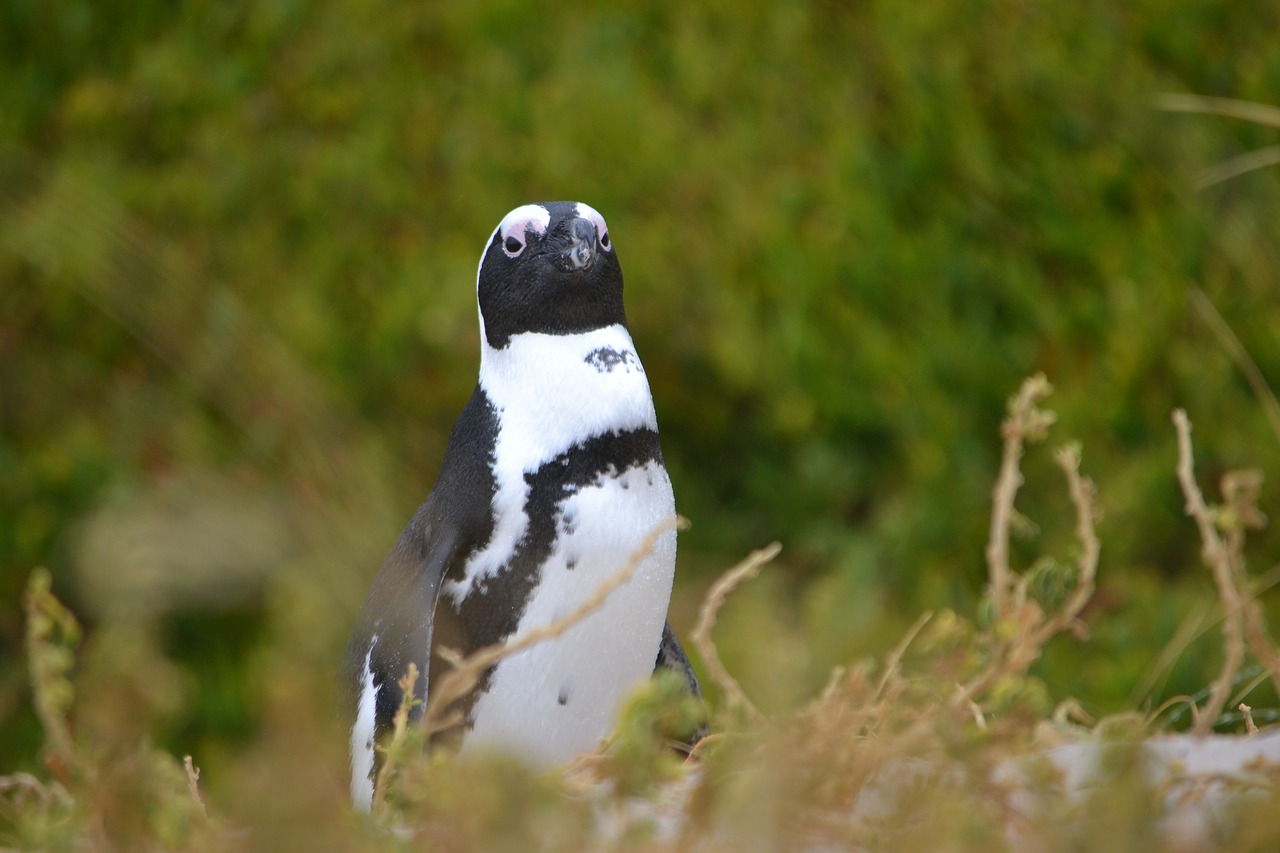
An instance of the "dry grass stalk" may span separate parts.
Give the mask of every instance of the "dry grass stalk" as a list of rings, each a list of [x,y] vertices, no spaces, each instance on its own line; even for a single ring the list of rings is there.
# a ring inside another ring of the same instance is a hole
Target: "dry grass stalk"
[[[1027,641],[1037,649],[1055,634],[1078,625],[1077,618],[1094,593],[1097,568],[1100,556],[1100,545],[1094,525],[1096,491],[1092,481],[1080,475],[1079,468],[1081,456],[1078,445],[1071,445],[1058,449],[1055,458],[1067,478],[1070,495],[1076,514],[1076,535],[1082,548],[1076,562],[1079,573],[1076,587],[1061,609],[1045,618]]]
[[[1242,678],[1237,681],[1235,693],[1228,701],[1228,707],[1237,708],[1260,685],[1270,678],[1270,673],[1264,668],[1258,667],[1253,676],[1247,679]]]
[[[1201,601],[1195,610],[1184,619],[1174,636],[1168,641],[1144,676],[1131,691],[1127,705],[1136,706],[1154,690],[1161,677],[1172,669],[1176,661],[1191,645],[1218,623],[1220,618],[1212,615],[1217,605]],[[1274,646],[1261,623],[1261,612],[1257,608],[1256,599],[1280,583],[1280,564],[1249,582],[1246,608],[1246,630],[1251,650],[1254,646],[1253,629],[1261,628],[1262,639],[1271,650],[1270,657],[1259,653],[1259,658],[1268,669],[1266,677],[1270,679],[1275,668],[1267,662],[1276,655]],[[1188,702],[1188,697],[1180,696],[1160,705],[1161,710]],[[1251,614],[1257,615],[1257,625],[1251,623]],[[1153,723],[1160,714],[1154,713],[1150,717]]]
[[[1245,100],[1177,93],[1162,93],[1156,96],[1156,104],[1158,108],[1166,111],[1208,114],[1241,119],[1266,126],[1280,128],[1280,108]]]
[[[1155,691],[1173,669],[1176,663],[1191,645],[1208,631],[1212,623],[1211,614],[1214,607],[1206,600],[1197,604],[1195,609],[1184,617],[1173,636],[1165,644],[1156,658],[1130,692],[1126,706],[1136,707]]]
[[[200,775],[200,771],[195,765],[191,755],[185,755],[183,761],[184,768],[186,773],[188,788],[192,798],[198,807],[201,815],[206,818],[208,817],[207,809],[200,793],[198,784]]]
[[[1220,344],[1244,376],[1260,405],[1276,437],[1280,440],[1280,403],[1258,366],[1229,325],[1200,287],[1193,284],[1188,288],[1192,304],[1214,333]]]
[[[558,620],[507,641],[484,647],[463,658],[451,649],[440,649],[439,653],[453,668],[441,677],[429,697],[422,724],[424,732],[429,735],[453,727],[461,722],[459,715],[449,710],[452,705],[471,691],[489,668],[501,660],[524,651],[533,646],[559,636],[602,606],[610,595],[627,581],[652,551],[661,535],[684,525],[683,519],[675,516],[656,524],[620,570],[600,583],[591,596],[577,608]]]
[[[1266,126],[1280,128],[1280,108],[1238,99],[1182,94],[1165,93],[1157,96],[1156,107],[1169,111],[1208,114],[1240,119]],[[1243,153],[1202,171],[1193,182],[1194,189],[1201,190],[1243,174],[1280,163],[1280,146],[1274,145]]]
[[[1273,145],[1234,156],[1214,166],[1205,169],[1198,173],[1193,181],[1193,189],[1202,190],[1243,174],[1280,164],[1280,146]]]
[[[698,622],[690,637],[701,654],[711,679],[723,692],[728,703],[743,708],[754,721],[763,721],[763,715],[748,699],[737,680],[730,674],[720,659],[711,634],[719,612],[728,594],[739,585],[757,574],[763,566],[774,559],[781,550],[781,544],[776,542],[751,553],[748,557],[722,575],[712,586],[706,595],[700,609]]]
[[[869,684],[870,663],[865,661],[855,664],[852,668],[841,666],[833,667],[824,686],[817,696],[803,709],[796,714],[796,718],[811,720],[815,730],[830,730],[832,720],[845,719],[851,704],[857,703],[857,724],[843,727],[842,731],[862,731],[867,727],[866,720],[876,718],[876,709],[868,702],[860,702],[855,698],[864,695],[860,687]]]
[[[1224,659],[1221,671],[1212,684],[1207,706],[1196,714],[1194,729],[1199,734],[1207,733],[1215,720],[1225,708],[1232,685],[1244,657],[1243,624],[1243,601],[1236,585],[1230,552],[1218,532],[1212,515],[1195,480],[1189,420],[1184,410],[1178,408],[1172,416],[1177,434],[1178,454],[1177,476],[1185,499],[1185,512],[1196,521],[1202,541],[1202,557],[1212,569],[1219,596],[1224,606],[1223,633]]]
[[[920,615],[879,666],[880,674],[873,687],[870,673],[873,666],[868,660],[849,667],[834,667],[820,693],[797,717],[811,720],[816,731],[834,732],[838,730],[842,739],[851,733],[873,735],[882,731],[895,714],[904,711],[898,701],[908,686],[902,672],[902,662],[908,649],[933,616],[931,610]]]
[[[1009,400],[1007,418],[1002,424],[1003,449],[1001,467],[993,493],[993,511],[986,554],[992,598],[997,622],[1011,616],[1014,577],[1009,564],[1009,542],[1010,530],[1016,516],[1014,501],[1023,480],[1019,465],[1027,442],[1042,439],[1054,419],[1053,413],[1038,409],[1036,404],[1051,393],[1052,388],[1042,373],[1025,379],[1017,394]]]
[[[880,701],[886,694],[886,689],[891,682],[901,678],[901,663],[911,643],[933,616],[933,611],[927,611],[918,617],[886,659],[884,670],[880,679],[873,697],[873,701]]]

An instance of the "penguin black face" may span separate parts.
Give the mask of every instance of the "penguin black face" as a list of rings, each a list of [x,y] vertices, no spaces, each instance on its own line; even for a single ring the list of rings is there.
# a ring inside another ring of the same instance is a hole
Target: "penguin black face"
[[[525,332],[568,335],[626,322],[622,297],[622,273],[604,218],[590,206],[574,202],[546,202],[518,207],[507,214],[493,234],[482,257],[478,275],[478,298],[485,339],[494,349],[504,349],[513,335]]]

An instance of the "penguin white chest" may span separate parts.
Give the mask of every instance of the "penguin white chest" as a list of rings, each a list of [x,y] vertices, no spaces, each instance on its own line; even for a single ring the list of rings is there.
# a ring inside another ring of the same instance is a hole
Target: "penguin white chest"
[[[493,748],[514,751],[537,764],[559,763],[595,747],[612,729],[620,703],[633,688],[652,674],[671,593],[676,553],[675,531],[664,532],[624,585],[613,591],[600,608],[559,635],[499,663],[473,709],[473,728],[464,741],[464,749]],[[556,516],[557,534],[551,555],[543,563],[540,580],[528,601],[515,636],[549,624],[574,611],[595,594],[599,586],[621,570],[655,527],[675,515],[670,479],[661,463],[652,462],[599,478],[563,501]]]
[[[534,586],[522,603],[515,637],[557,621],[593,597],[601,584],[621,571],[655,528],[675,515],[673,492],[658,446],[656,418],[646,378],[625,328],[614,326],[575,336],[521,335],[504,352],[486,352],[480,379],[502,421],[493,456],[495,530],[488,546],[472,556],[460,581],[446,585],[445,596],[460,604],[468,595],[496,588],[513,568],[536,565]],[[462,749],[493,748],[514,751],[537,763],[561,762],[594,747],[612,728],[621,699],[653,672],[671,592],[676,554],[675,530],[664,532],[627,581],[612,592],[601,607],[559,635],[498,663],[476,701]]]

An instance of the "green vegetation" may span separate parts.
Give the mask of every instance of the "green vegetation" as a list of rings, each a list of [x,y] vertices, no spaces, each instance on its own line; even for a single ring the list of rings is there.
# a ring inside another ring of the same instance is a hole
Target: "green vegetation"
[[[0,778],[6,841],[23,848],[242,849],[246,844],[439,849],[795,849],[799,847],[965,849],[1011,844],[1014,849],[1184,849],[1212,844],[1225,849],[1270,849],[1279,839],[1273,818],[1279,762],[1252,762],[1205,777],[1184,752],[1162,780],[1139,745],[1160,728],[1161,716],[1118,715],[1096,722],[1070,700],[1053,709],[1046,685],[1029,670],[1055,635],[1084,630],[1079,618],[1093,596],[1099,555],[1094,485],[1080,474],[1080,449],[1070,444],[1056,453],[1074,509],[1079,552],[1070,571],[1047,561],[1022,574],[1011,569],[1008,551],[1026,446],[1044,438],[1056,415],[1038,406],[1050,387],[1037,375],[1010,399],[988,545],[989,591],[976,622],[951,611],[921,616],[887,657],[833,670],[823,691],[800,710],[767,718],[720,660],[710,632],[729,594],[778,555],[777,545],[756,552],[720,578],[707,594],[691,639],[723,697],[714,732],[681,761],[667,744],[684,739],[703,714],[678,675],[665,672],[631,697],[612,742],[566,767],[535,775],[503,755],[462,758],[424,749],[428,733],[447,723],[448,707],[495,659],[561,632],[600,603],[644,556],[643,548],[579,610],[554,624],[459,660],[428,703],[422,725],[408,725],[417,668],[412,664],[401,683],[405,698],[385,750],[370,818],[353,813],[341,788],[312,779],[301,791],[268,790],[246,828],[207,811],[196,766],[185,757],[185,784],[175,758],[146,744],[122,717],[94,727],[102,712],[69,678],[80,626],[50,591],[47,572],[34,572],[26,596],[30,666],[51,780],[18,773]],[[1204,735],[1227,706],[1246,648],[1280,678],[1280,652],[1268,637],[1259,606],[1239,604],[1253,590],[1243,566],[1244,529],[1256,514],[1254,487],[1232,490],[1226,505],[1209,507],[1195,482],[1188,421],[1178,410],[1179,474],[1190,512],[1200,527],[1224,606],[1225,663],[1208,696],[1182,698]],[[263,781],[243,768],[236,782],[269,785],[302,769],[328,779],[321,747],[276,733]],[[1073,771],[1049,758],[1050,747],[1096,746],[1090,787],[1069,780]],[[300,798],[310,815],[301,826],[290,825],[290,805]],[[1236,799],[1214,809],[1206,804],[1215,791],[1237,791]],[[295,703],[287,726],[314,720]],[[79,738],[71,735],[71,717],[88,722]],[[113,738],[123,731],[131,748],[113,749]]]
[[[834,667],[883,666],[922,611],[936,613],[906,651],[905,668],[952,661],[954,683],[1011,653],[985,559],[1003,401],[1026,374],[1052,379],[1059,440],[1078,441],[1097,487],[1098,587],[1079,614],[1089,639],[1045,637],[1028,669],[979,697],[1024,727],[986,736],[1004,751],[1067,698],[1089,719],[1164,708],[1155,724],[1243,730],[1239,714],[1196,721],[1179,695],[1247,701],[1259,726],[1280,714],[1259,650],[1246,644],[1238,677],[1224,689],[1221,583],[1202,563],[1200,531],[1185,515],[1171,411],[1182,407],[1196,426],[1197,479],[1208,493],[1233,468],[1264,472],[1255,505],[1275,515],[1280,443],[1263,384],[1280,378],[1276,169],[1224,179],[1231,158],[1277,144],[1267,122],[1173,111],[1163,92],[1278,102],[1280,9],[1267,2],[1100,3],[625,4],[581,10],[526,3],[119,4],[17,1],[0,9],[0,638],[15,652],[34,630],[33,656],[0,656],[0,773],[28,772],[17,839],[5,811],[0,845],[63,847],[88,830],[123,847],[214,844],[226,826],[253,827],[254,844],[340,846],[371,830],[335,810],[343,795],[341,722],[329,712],[341,646],[373,571],[433,480],[452,421],[475,381],[477,339],[472,284],[482,240],[505,211],[529,199],[582,198],[607,216],[627,277],[629,320],[652,383],[680,510],[687,517],[672,622],[688,635],[706,586],[745,552],[777,539],[783,554],[726,602],[714,635],[725,667],[768,725],[710,684],[721,727],[750,734],[707,753],[707,785],[733,785],[827,707],[832,723],[876,696],[849,687],[832,706],[814,705]],[[1030,453],[1007,558],[1046,614],[1071,606],[1083,578],[1077,517],[1051,453]],[[588,821],[558,796],[563,783],[506,772],[465,826],[437,822],[442,847],[480,841],[489,815],[518,803],[531,822],[506,825],[513,845],[541,819]],[[802,777],[839,803],[877,766],[873,738],[833,749],[827,736],[812,738],[843,775],[816,779],[808,751],[780,759],[774,785]],[[1276,532],[1252,527],[1246,551],[1260,620],[1280,625]],[[630,728],[628,759],[591,769],[635,791],[663,790],[671,768],[645,750],[657,735]],[[402,794],[409,824],[445,810],[458,795],[427,771]],[[1255,519],[1237,481],[1214,520],[1227,548]],[[193,754],[217,829],[204,825],[177,758]],[[765,825],[770,792],[743,782],[733,800]],[[730,815],[706,791],[689,807],[710,833]],[[475,767],[450,770],[473,792],[495,775]],[[634,714],[659,721],[652,696]]]

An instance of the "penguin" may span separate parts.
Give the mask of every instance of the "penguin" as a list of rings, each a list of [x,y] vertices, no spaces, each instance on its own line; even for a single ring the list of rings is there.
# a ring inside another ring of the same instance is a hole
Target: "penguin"
[[[602,582],[616,575],[655,529],[676,515],[672,485],[663,461],[652,394],[627,326],[623,302],[623,275],[606,222],[594,208],[576,201],[521,205],[505,215],[485,245],[477,275],[481,352],[478,384],[454,425],[436,483],[387,556],[365,600],[348,644],[343,675],[349,689],[351,796],[358,809],[370,808],[379,759],[376,747],[403,701],[399,682],[412,662],[421,674],[413,697],[425,703],[446,665],[433,650],[444,645],[465,654],[555,622],[590,599]],[[444,736],[463,750],[506,750],[537,766],[552,766],[592,749],[610,732],[621,702],[636,685],[662,667],[676,672],[700,700],[698,681],[666,618],[675,570],[676,534],[670,526],[657,539],[626,582],[564,633],[497,662],[455,707],[463,722]],[[417,704],[410,718],[420,717],[425,704]]]

